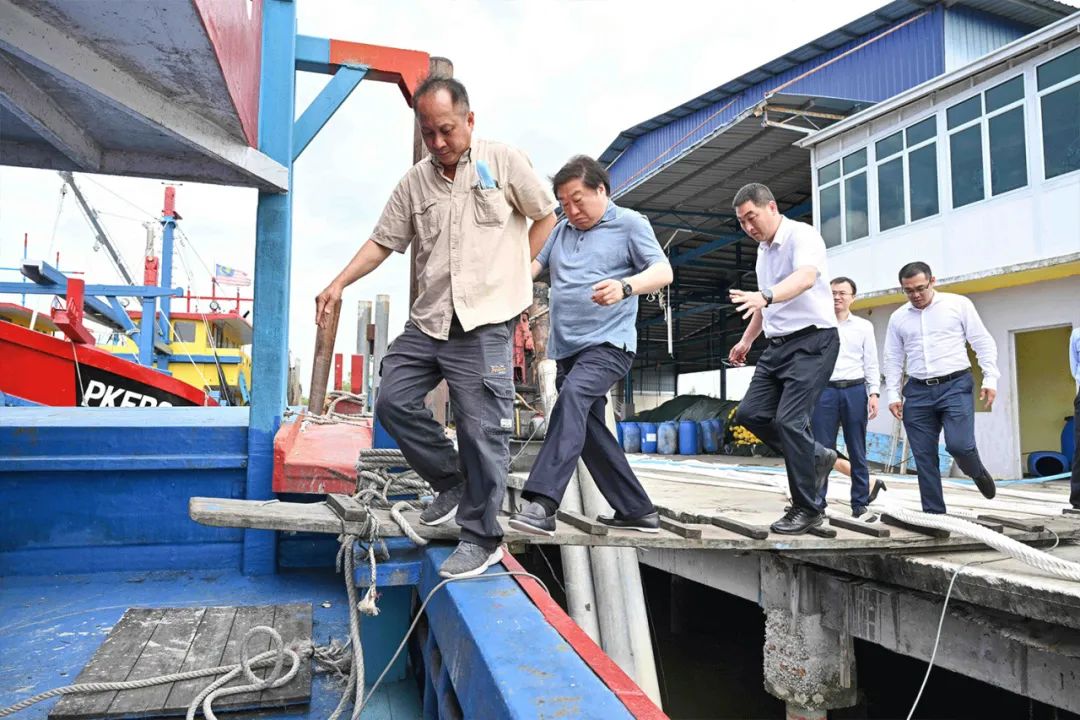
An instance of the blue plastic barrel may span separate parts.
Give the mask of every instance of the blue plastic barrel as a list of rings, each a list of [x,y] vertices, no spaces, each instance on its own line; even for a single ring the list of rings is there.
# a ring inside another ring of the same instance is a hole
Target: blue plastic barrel
[[[660,424],[657,433],[657,452],[662,455],[672,455],[677,453],[679,448],[679,430],[678,423],[671,421],[665,421]]]
[[[1064,427],[1061,434],[1061,452],[1066,457],[1068,468],[1072,466],[1073,459],[1077,450],[1075,446],[1075,416],[1070,416],[1065,419]]]
[[[638,423],[640,430],[640,447],[642,453],[656,453],[658,444],[657,439],[658,426],[654,423],[646,422]]]
[[[699,454],[700,448],[699,449],[700,426],[698,422],[694,421],[685,420],[679,422],[678,445],[679,454],[686,455],[694,455]]]
[[[616,425],[616,431],[617,439],[618,443],[621,447],[623,443],[624,431],[624,427],[625,423],[617,422]]]
[[[620,424],[622,431],[621,446],[626,453],[638,453],[642,452],[641,442],[642,438],[641,428],[638,423],[632,422],[626,422]]]
[[[718,419],[709,419],[701,422],[701,430],[704,452],[710,454],[714,454],[719,452],[719,431],[720,425]]]
[[[1031,453],[1028,457],[1028,469],[1030,473],[1036,477],[1044,477],[1061,474],[1068,471],[1068,464],[1065,456],[1061,453],[1049,451],[1039,451]]]

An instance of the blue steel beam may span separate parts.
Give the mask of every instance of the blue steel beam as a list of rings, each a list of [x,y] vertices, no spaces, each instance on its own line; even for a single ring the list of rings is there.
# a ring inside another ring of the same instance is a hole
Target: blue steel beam
[[[721,236],[714,240],[675,256],[670,261],[672,266],[682,265],[707,254],[738,241],[747,236],[741,233],[733,233]],[[811,211],[813,206],[812,202],[808,201],[784,210],[784,215],[793,218],[800,217]]]
[[[248,434],[249,461],[244,495],[248,499],[267,500],[272,498],[273,440],[285,409],[288,360],[288,324],[291,266],[293,125],[295,117],[295,89],[297,46],[296,23],[296,4],[291,0],[264,0],[259,125],[259,150],[285,167],[289,174],[289,192],[282,194],[260,191],[257,205],[253,311],[254,325],[252,348],[253,382]],[[245,574],[272,574],[276,569],[275,534],[271,531],[246,529],[244,533],[242,567]]]
[[[299,157],[307,146],[356,88],[368,72],[368,68],[364,66],[341,66],[315,99],[310,104],[295,124],[293,132],[293,162]]]
[[[162,264],[161,287],[170,287],[172,279],[172,268],[174,237],[177,216],[173,207],[174,197],[173,188],[166,188],[166,208],[160,221],[162,228]],[[156,337],[153,345],[168,344],[171,340],[171,333],[169,327],[171,304],[170,300],[162,298],[157,330],[160,334],[161,342]],[[169,362],[169,353],[158,355],[157,362],[157,369],[167,373]]]
[[[723,307],[730,307],[732,303],[707,303],[690,309],[677,311],[672,313],[672,320],[709,311]],[[642,328],[664,323],[667,319],[661,315],[638,325],[639,328]]]
[[[181,287],[172,288],[152,286],[104,285],[95,285],[87,284],[84,289],[87,306],[92,299],[109,311],[116,309],[108,300],[90,296],[130,297],[147,298],[170,296],[183,296],[184,291]],[[25,293],[35,295],[63,295],[66,288],[66,282],[62,284],[40,285],[29,285],[13,282],[0,282],[0,294],[13,293]],[[123,306],[119,304],[119,310],[123,310]]]

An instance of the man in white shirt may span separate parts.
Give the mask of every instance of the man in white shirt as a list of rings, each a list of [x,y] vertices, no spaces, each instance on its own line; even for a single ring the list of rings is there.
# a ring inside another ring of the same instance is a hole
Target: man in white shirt
[[[810,431],[810,415],[835,365],[839,343],[828,280],[825,244],[814,227],[781,216],[772,192],[763,184],[751,183],[738,190],[733,205],[742,229],[759,244],[756,265],[758,292],[730,291],[731,300],[750,323],[739,342],[731,350],[728,357],[733,366],[743,366],[752,343],[763,331],[769,342],[758,361],[752,382],[736,413],[736,424],[746,427],[771,448],[784,455],[792,503],[783,517],[770,527],[775,533],[802,534],[823,523],[822,487],[837,458],[836,452],[816,442]]]
[[[1080,326],[1071,332],[1069,344],[1069,355],[1070,371],[1077,384],[1077,393],[1074,400],[1074,444],[1071,471],[1071,485],[1070,503],[1074,509],[1080,509]]]
[[[821,395],[813,413],[812,426],[815,440],[827,448],[836,449],[838,429],[843,428],[844,439],[851,466],[851,501],[852,515],[857,518],[866,513],[869,502],[869,473],[866,458],[866,437],[868,420],[877,417],[880,391],[880,376],[874,327],[869,320],[850,314],[850,308],[856,296],[856,283],[848,277],[837,277],[831,281],[833,307],[838,325],[840,347],[837,359],[828,383]],[[826,500],[827,480],[821,491],[822,503]]]
[[[884,350],[885,375],[890,412],[903,422],[916,464],[923,510],[928,513],[945,513],[938,456],[938,439],[943,429],[947,450],[964,473],[973,478],[981,493],[988,498],[995,497],[995,482],[981,462],[975,442],[974,427],[973,381],[970,362],[965,343],[972,345],[983,375],[980,397],[989,411],[995,398],[998,376],[996,346],[970,300],[964,296],[935,291],[935,277],[926,262],[911,262],[899,271],[900,285],[910,301],[894,312],[889,320]],[[901,378],[905,367],[909,377],[901,395]]]

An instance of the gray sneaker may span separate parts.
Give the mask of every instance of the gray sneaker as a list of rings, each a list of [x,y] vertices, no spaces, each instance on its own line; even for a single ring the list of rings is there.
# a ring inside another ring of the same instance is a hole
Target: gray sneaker
[[[456,513],[458,506],[464,492],[464,482],[438,494],[430,505],[423,510],[420,515],[421,524],[429,526],[439,525],[453,518]]]
[[[489,567],[501,561],[503,554],[501,546],[489,551],[479,545],[463,540],[444,562],[440,568],[439,575],[444,578],[463,578],[476,576],[481,574]]]

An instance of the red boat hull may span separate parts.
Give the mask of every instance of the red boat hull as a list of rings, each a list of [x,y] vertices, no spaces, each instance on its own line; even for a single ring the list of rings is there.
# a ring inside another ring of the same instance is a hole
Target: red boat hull
[[[195,387],[154,370],[120,358],[90,345],[78,344],[5,322],[0,322],[0,391],[42,405],[57,406],[126,407],[188,406],[218,405],[216,401]]]

